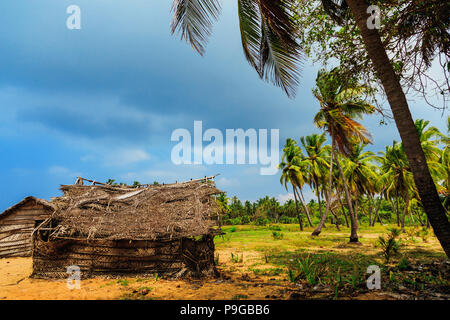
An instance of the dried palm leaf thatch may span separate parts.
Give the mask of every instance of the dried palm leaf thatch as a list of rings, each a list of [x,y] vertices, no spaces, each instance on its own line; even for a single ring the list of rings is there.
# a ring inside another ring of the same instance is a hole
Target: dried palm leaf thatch
[[[215,187],[214,182],[202,180],[168,185],[157,185],[139,189],[128,187],[117,187],[106,185],[94,185],[90,186],[76,185],[64,185],[60,187],[64,195],[58,198],[53,199],[52,203],[56,209],[52,216],[53,224],[60,227],[52,235],[57,238],[72,237],[88,239],[122,240],[126,239],[139,240],[176,239],[199,236],[216,233],[215,222],[210,218],[218,212],[216,200],[211,196],[222,192]]]

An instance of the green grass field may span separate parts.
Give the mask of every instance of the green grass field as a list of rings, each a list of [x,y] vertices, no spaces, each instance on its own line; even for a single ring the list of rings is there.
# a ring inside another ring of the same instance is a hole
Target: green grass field
[[[440,265],[448,266],[445,254],[431,231],[413,227],[407,228],[405,233],[400,233],[395,243],[397,250],[391,249],[387,254],[390,260],[386,260],[386,248],[379,243],[379,237],[388,238],[394,225],[369,227],[361,227],[358,233],[361,245],[348,243],[350,230],[342,226],[339,232],[335,226],[327,226],[318,237],[311,237],[312,227],[300,232],[298,225],[275,224],[265,226],[243,225],[222,227],[225,235],[216,238],[216,249],[222,255],[230,255],[223,264],[218,256],[218,266],[222,266],[224,271],[233,272],[249,273],[255,276],[277,277],[278,280],[301,285],[305,288],[326,287],[329,292],[327,298],[356,295],[366,292],[367,266],[376,265],[380,267],[384,289],[393,292],[405,291],[409,294],[429,291],[433,293],[438,292],[449,293],[449,275]],[[252,252],[256,253],[259,258],[255,258]]]

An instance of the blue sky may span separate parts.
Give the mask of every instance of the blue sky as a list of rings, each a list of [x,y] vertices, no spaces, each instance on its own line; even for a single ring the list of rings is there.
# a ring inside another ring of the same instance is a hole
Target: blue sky
[[[311,93],[316,73],[320,67],[305,61],[300,85],[296,99],[288,99],[281,90],[261,81],[244,59],[240,43],[236,4],[225,1],[221,18],[216,25],[205,56],[201,57],[184,42],[170,35],[171,1],[141,0],[126,1],[122,0],[17,0],[0,2],[0,11],[6,13],[0,21],[0,69],[0,151],[0,211],[29,195],[46,198],[59,195],[59,184],[72,184],[78,175],[103,181],[112,178],[122,182],[170,182],[220,173],[217,182],[219,188],[243,199],[253,200],[266,195],[284,198],[287,192],[279,183],[279,175],[259,176],[259,166],[248,165],[176,166],[170,160],[171,149],[176,144],[170,141],[171,132],[178,128],[193,129],[193,120],[202,120],[204,128],[231,128],[280,129],[280,148],[287,137],[295,138],[319,131],[310,124],[318,106]],[[381,150],[394,139],[399,139],[395,125],[378,126],[379,117],[373,116],[364,121],[374,136],[373,151]],[[441,112],[432,109],[417,97],[410,101],[413,117],[430,119],[433,125],[443,129],[445,122]],[[66,25],[66,8],[73,4],[81,6],[82,30],[67,30]]]

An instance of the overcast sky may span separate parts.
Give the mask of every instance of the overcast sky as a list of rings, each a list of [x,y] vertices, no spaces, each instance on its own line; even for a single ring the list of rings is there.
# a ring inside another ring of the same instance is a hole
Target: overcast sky
[[[235,2],[226,1],[220,21],[216,25],[205,56],[201,57],[184,42],[170,35],[171,1],[151,0],[72,0],[16,0],[0,2],[0,11],[4,13],[0,22],[0,106],[1,110],[0,125],[0,211],[29,195],[48,199],[59,194],[58,185],[74,183],[76,175],[103,181],[112,178],[119,182],[171,182],[221,173],[216,182],[219,188],[244,200],[253,200],[268,195],[285,200],[287,192],[279,183],[279,175],[261,176],[257,165],[216,165],[176,166],[171,161],[171,150],[176,143],[170,141],[171,133],[178,128],[185,128],[193,132],[193,120],[202,120],[204,128],[231,129],[280,129],[280,150],[287,137],[298,138],[318,131],[312,124],[312,118],[319,108],[311,93],[318,67],[306,59],[296,99],[288,99],[281,90],[261,81],[242,55]],[[374,136],[373,151],[383,150],[385,145],[399,139],[395,125],[379,126],[379,117],[373,116],[364,121]],[[418,98],[410,102],[414,118],[426,118],[441,129],[446,126],[441,112],[432,109]],[[81,30],[67,30],[66,25],[66,8],[73,3],[81,7]]]

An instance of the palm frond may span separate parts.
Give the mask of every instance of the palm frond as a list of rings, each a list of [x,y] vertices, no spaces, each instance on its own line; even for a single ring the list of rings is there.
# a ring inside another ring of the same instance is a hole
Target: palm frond
[[[260,77],[282,88],[289,97],[294,97],[296,88],[299,82],[300,72],[300,65],[302,58],[301,49],[296,39],[297,35],[297,28],[293,20],[292,5],[292,0],[259,0],[259,9],[261,17],[260,34],[261,34],[259,54],[259,68],[258,72]]]
[[[181,40],[185,39],[200,55],[204,55],[204,48],[211,33],[213,22],[218,19],[221,9],[219,1],[215,0],[174,0],[172,10],[175,13],[171,25],[171,30],[173,35],[178,29],[181,34]]]

